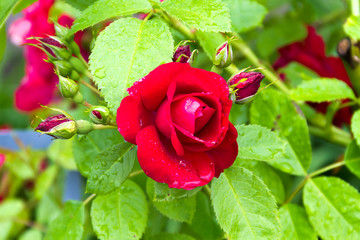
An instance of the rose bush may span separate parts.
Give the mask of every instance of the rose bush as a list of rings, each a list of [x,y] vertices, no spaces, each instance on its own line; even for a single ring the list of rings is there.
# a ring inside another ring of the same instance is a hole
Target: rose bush
[[[127,141],[138,145],[138,160],[145,173],[156,181],[166,183],[173,188],[191,189],[209,183],[214,176],[218,177],[223,170],[231,166],[237,155],[237,131],[230,122],[228,118],[232,103],[228,98],[229,90],[225,80],[218,74],[201,69],[193,68],[188,63],[168,63],[158,67],[128,89],[129,96],[123,99],[118,109],[117,120],[118,129]]]

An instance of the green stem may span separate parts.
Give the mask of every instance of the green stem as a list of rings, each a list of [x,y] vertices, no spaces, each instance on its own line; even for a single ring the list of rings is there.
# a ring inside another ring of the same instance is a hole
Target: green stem
[[[312,135],[328,140],[328,141],[342,146],[346,146],[351,143],[351,139],[350,134],[345,134],[346,132],[342,130],[340,131],[338,131],[338,129],[334,127],[331,127],[330,130],[324,129],[326,128],[321,128],[309,125],[309,131]]]
[[[79,82],[82,84],[87,87],[92,91],[98,95],[101,96],[101,95],[100,91],[84,80],[83,79]]]
[[[207,197],[211,198],[211,190],[209,186],[210,185],[205,185],[203,189],[204,189],[204,192],[209,196]]]
[[[161,17],[170,24],[173,28],[177,30],[183,34],[189,39],[195,39],[195,34],[188,28],[178,20],[173,17],[169,15],[165,12],[164,11],[160,11],[158,12]]]
[[[218,67],[214,65],[213,65],[211,69],[211,71],[217,73],[217,74],[221,74],[223,71],[223,69]]]
[[[134,177],[140,174],[144,173],[144,172],[141,168],[141,170],[136,171],[129,174],[129,178]]]
[[[286,204],[291,202],[291,201],[296,195],[304,186],[309,178],[309,176],[306,176],[299,184],[296,188],[291,194],[283,203],[282,205],[286,205]]]
[[[84,200],[83,205],[87,205],[92,199],[96,197],[96,194],[93,194],[91,195],[87,198]]]
[[[308,180],[319,175],[328,171],[342,166],[345,165],[345,161],[340,161],[342,162],[337,162],[324,167],[313,172],[305,177],[299,184],[296,188],[291,194],[283,203],[282,205],[284,205],[291,202],[291,201],[296,195],[305,185]]]
[[[94,129],[96,130],[111,129],[117,129],[117,126],[108,125],[94,124]]]
[[[329,165],[317,170],[310,174],[309,175],[310,178],[312,178],[323,173],[338,167],[345,165],[345,161],[339,161],[341,162],[337,162]]]

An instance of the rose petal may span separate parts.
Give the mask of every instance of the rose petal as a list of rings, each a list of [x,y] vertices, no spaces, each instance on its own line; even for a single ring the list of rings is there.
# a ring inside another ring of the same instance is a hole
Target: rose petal
[[[146,174],[147,175],[156,181],[166,183],[172,188],[181,188],[189,190],[199,186],[202,186],[210,182],[214,175],[215,170],[213,162],[209,155],[204,152],[195,152],[185,151],[184,156],[178,156],[168,140],[165,139],[161,140],[155,126],[148,126],[140,131],[137,135],[136,139],[136,143],[138,146],[138,158],[140,165]]]
[[[207,153],[213,160],[215,164],[215,177],[219,177],[219,176],[224,170],[232,165],[236,158],[238,153],[238,145],[236,141],[237,136],[237,132],[233,124],[229,123],[229,129],[224,139],[221,144],[217,147],[208,151],[207,152]]]
[[[125,140],[134,144],[135,144],[136,140],[136,136],[139,131],[143,128],[154,123],[153,117],[153,113],[144,108],[141,100],[139,95],[136,96],[128,96],[124,98],[121,102],[120,106],[117,111],[117,124],[119,132],[121,133]]]

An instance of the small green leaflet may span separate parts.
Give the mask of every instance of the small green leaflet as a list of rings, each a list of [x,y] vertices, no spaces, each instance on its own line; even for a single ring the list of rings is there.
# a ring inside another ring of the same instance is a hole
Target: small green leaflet
[[[234,127],[236,127],[238,134],[237,140],[238,146],[238,158],[247,159],[252,159],[262,161],[275,160],[283,155],[285,147],[285,142],[280,138],[276,132],[273,132],[266,128],[258,125],[239,125]]]
[[[179,0],[167,0],[161,3],[161,7],[167,12],[171,15],[179,19],[188,25],[197,29],[209,32],[231,32],[231,24],[230,16],[226,7],[224,3],[220,0],[185,0],[187,1]]]
[[[145,21],[133,18],[124,18],[116,21],[109,25],[105,30],[101,32],[96,41],[95,46],[90,57],[90,70],[94,76],[94,80],[100,89],[111,111],[115,113],[121,101],[127,94],[126,89],[146,75],[155,68],[161,64],[172,61],[173,47],[173,40],[171,34],[167,25],[157,19]]]
[[[130,173],[134,165],[136,158],[136,148],[131,149],[134,145],[128,142],[118,144],[114,145],[102,152],[98,155],[90,173],[88,180],[87,179],[86,191],[89,192],[103,195],[109,193],[113,191],[121,185],[126,179]]]
[[[346,165],[349,170],[359,178],[360,178],[360,149],[359,147],[354,140],[348,145],[346,150],[344,160]]]
[[[196,207],[196,203],[195,196],[181,198],[170,201],[154,201],[155,189],[155,181],[149,178],[148,178],[146,186],[146,190],[149,197],[156,209],[160,211],[161,213],[169,218],[177,221],[190,223],[194,215]]]
[[[304,81],[294,89],[291,90],[290,97],[295,100],[317,102],[321,102],[338,100],[343,99],[354,99],[356,98],[352,90],[345,82],[335,79],[323,78],[319,78],[321,79],[316,79]]]
[[[139,186],[138,186],[133,182],[127,179],[120,188],[106,195],[97,196],[92,204],[91,211],[91,219],[94,230],[98,238],[102,240],[107,239],[116,239],[127,240],[134,239],[132,240],[140,239],[146,227],[148,216],[148,207],[145,195]]]
[[[360,239],[360,195],[357,190],[346,182],[336,177],[320,177],[313,179],[309,179],[304,189],[303,200],[310,221],[315,230],[322,239]]]
[[[196,240],[192,237],[184,234],[179,234],[163,233],[159,233],[161,234],[157,234],[151,237],[150,240]]]
[[[358,145],[360,146],[360,110],[357,110],[353,115],[351,121],[351,130],[354,135],[354,137]]]
[[[154,185],[154,201],[172,201],[178,199],[189,197],[193,196],[202,189],[202,187],[198,187],[194,189],[190,190],[179,189],[173,188],[169,188],[167,184],[163,183],[155,182]]]
[[[66,240],[81,239],[83,234],[84,228],[84,206],[82,202],[74,201],[72,200],[65,203],[64,211],[56,218],[51,222],[49,228],[45,237],[45,240],[56,240],[61,239]]]
[[[98,154],[99,154],[110,146],[120,143],[124,141],[122,137],[117,130],[110,129],[106,130],[98,131],[93,131],[88,134],[84,136],[78,136],[73,139],[73,145],[72,149],[75,162],[76,162],[77,168],[83,176],[88,177],[92,167],[95,163],[96,158]]]
[[[230,239],[245,239],[250,240],[273,239],[277,239],[279,236],[280,227],[277,208],[275,199],[271,194],[266,185],[257,177],[248,170],[238,166],[232,166],[224,171],[219,178],[213,180],[211,188],[211,197],[214,208],[219,224],[230,237]]]
[[[351,15],[347,20],[343,27],[344,28],[344,32],[350,37],[354,40],[359,40],[360,38],[360,16],[355,16]]]
[[[250,122],[254,124],[259,124],[271,129],[278,131],[283,140],[287,142],[283,156],[274,161],[268,161],[269,164],[285,172],[296,175],[305,175],[308,168],[309,168],[311,161],[311,147],[306,119],[299,114],[290,99],[283,93],[274,89],[268,88],[259,94],[258,94],[252,103],[250,110]]]
[[[98,0],[65,0],[65,2],[69,4],[75,8],[82,11],[83,10],[84,10],[90,6],[90,5],[95,3]]]
[[[278,203],[282,203],[285,199],[285,188],[283,183],[281,179],[274,169],[271,166],[264,162],[248,160],[237,158],[237,159],[234,164],[245,168],[249,170],[255,175],[259,177],[265,184],[269,189],[276,199]]]
[[[280,208],[279,212],[280,216],[281,230],[281,240],[290,240],[288,239],[295,240],[318,240],[317,235],[310,224],[305,211],[304,208],[294,204],[286,204]]]
[[[255,1],[251,0],[224,0],[227,6],[230,10],[231,20],[233,28],[238,32],[245,32],[254,28],[260,26],[268,10],[262,5]]]
[[[94,25],[102,21],[115,17],[125,16],[140,12],[148,12],[152,9],[150,3],[146,0],[99,0],[92,4],[88,8],[81,12],[80,16],[75,20],[69,33],[69,34],[73,34],[78,31]]]
[[[35,196],[37,199],[41,199],[43,196],[51,186],[52,185],[54,181],[58,171],[58,167],[56,165],[52,165],[47,168],[42,172],[41,172],[39,176],[37,177],[34,192],[35,190]]]

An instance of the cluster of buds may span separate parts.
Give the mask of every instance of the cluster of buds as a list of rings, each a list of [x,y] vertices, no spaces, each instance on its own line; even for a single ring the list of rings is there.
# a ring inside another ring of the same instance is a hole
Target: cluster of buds
[[[190,41],[181,41],[175,48],[175,50],[173,56],[173,62],[176,62],[193,64],[196,59],[198,52],[198,50],[196,49],[191,52],[190,46],[186,44]]]
[[[213,58],[213,63],[216,67],[221,68],[225,68],[229,66],[232,62],[233,56],[232,48],[230,43],[229,40],[219,46],[216,50],[215,54]]]
[[[242,71],[234,75],[229,79],[228,83],[231,90],[230,98],[236,103],[240,104],[244,104],[252,100],[258,91],[261,82],[264,77],[265,76],[261,73],[257,72],[250,72]]]

